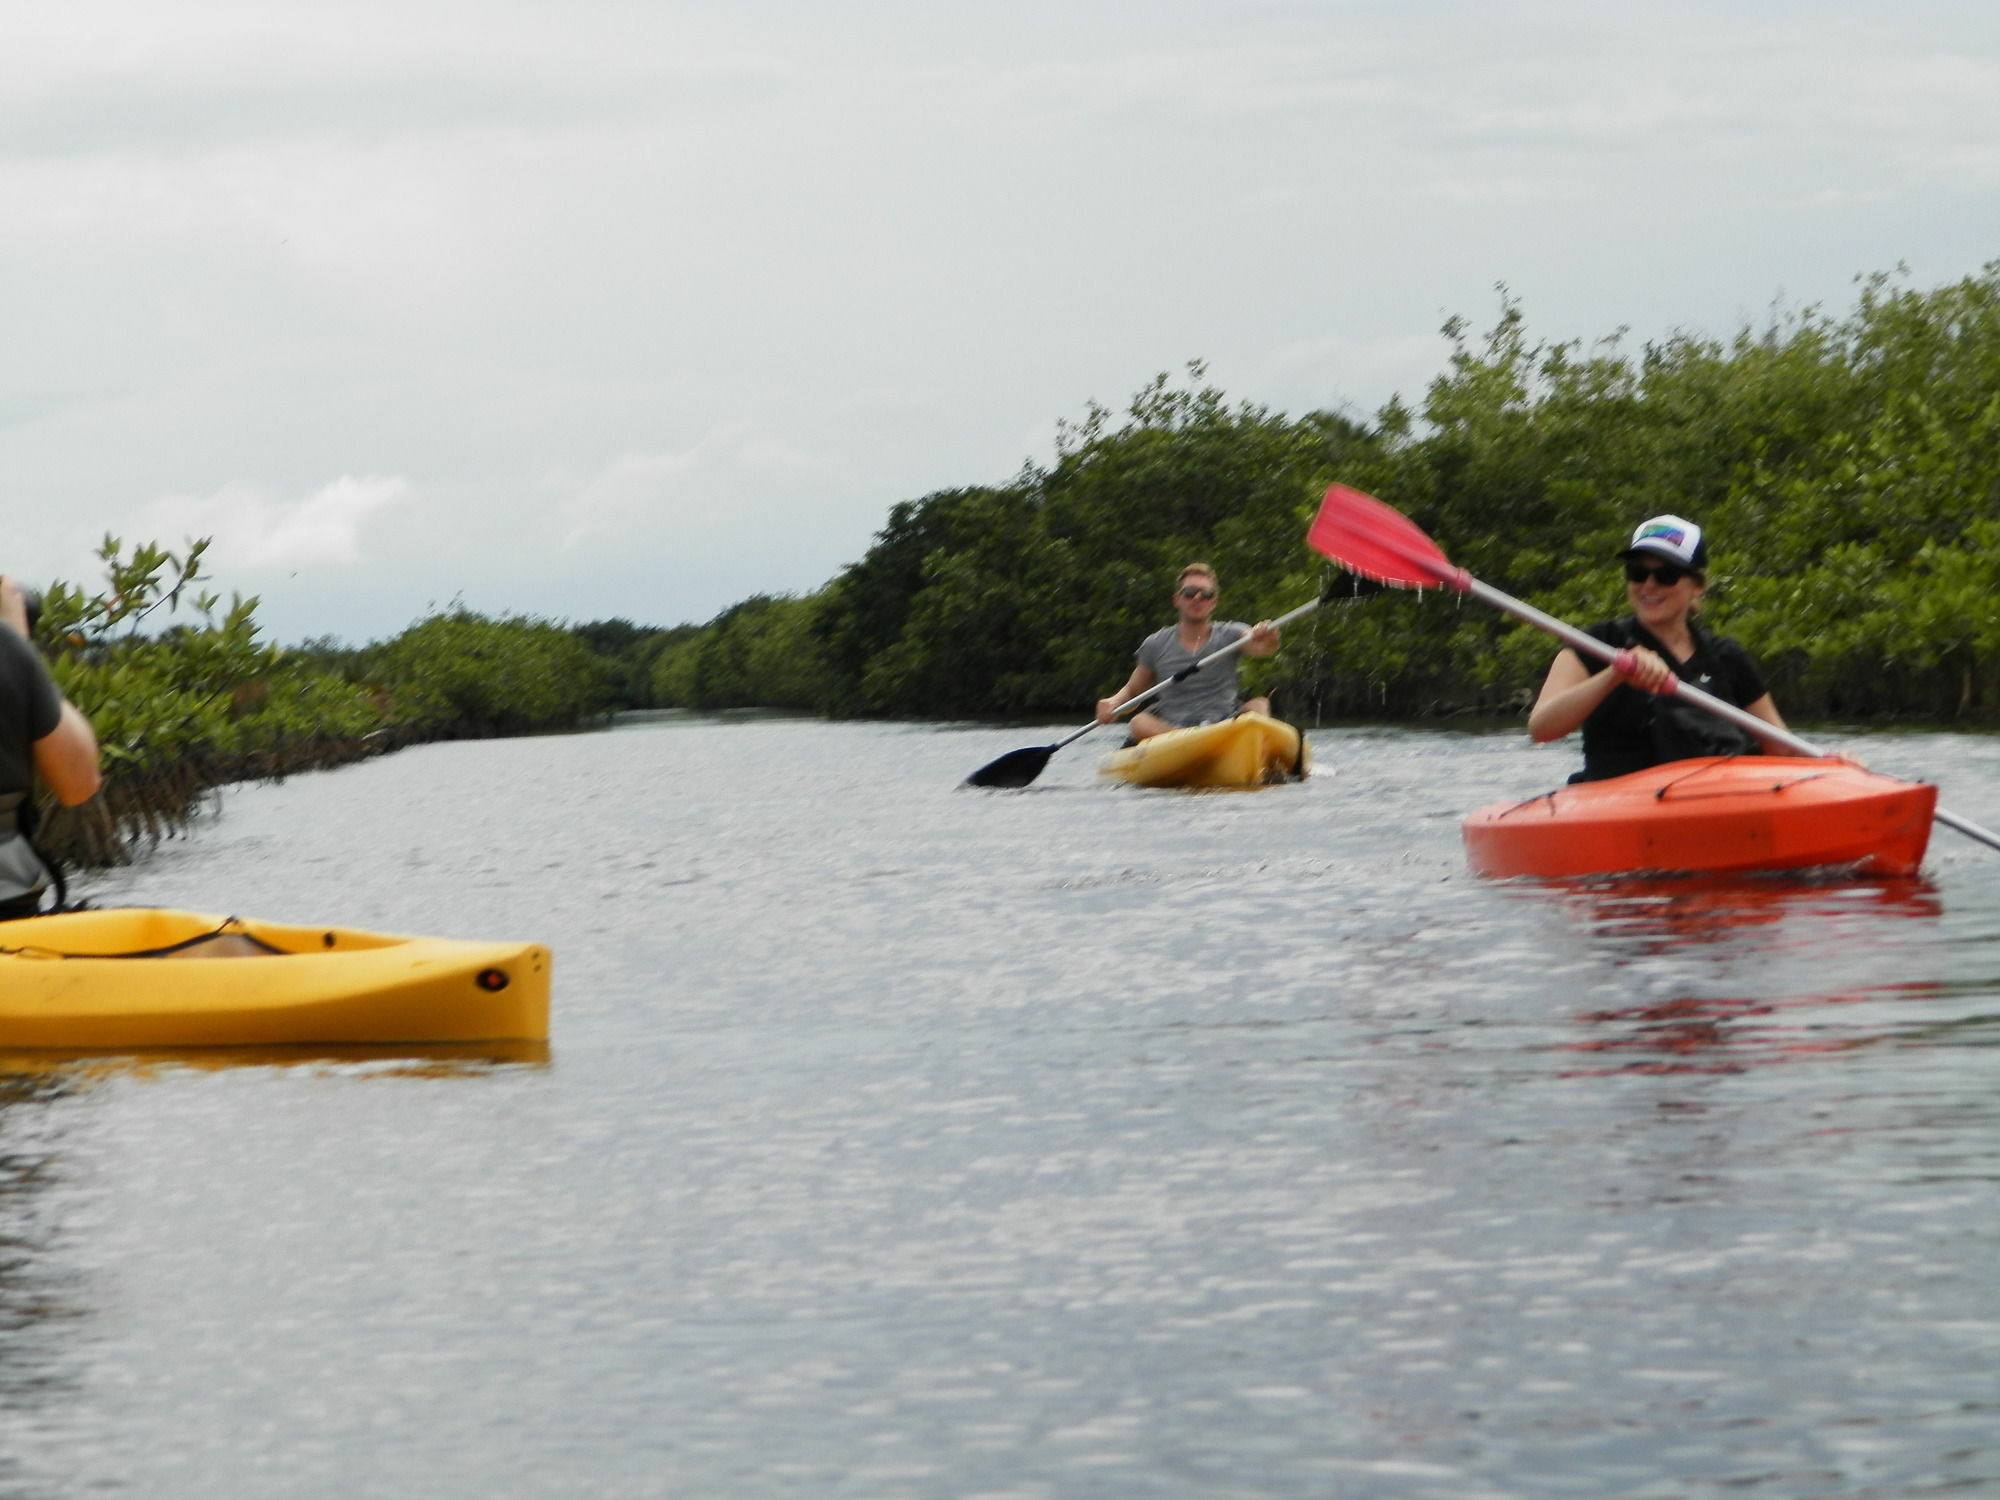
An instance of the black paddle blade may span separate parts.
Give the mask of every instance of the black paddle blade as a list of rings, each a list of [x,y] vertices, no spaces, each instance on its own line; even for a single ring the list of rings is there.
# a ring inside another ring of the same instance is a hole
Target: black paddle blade
[[[1027,786],[1038,777],[1058,747],[1051,745],[1014,750],[981,767],[966,778],[965,785],[980,788],[1018,789]]]

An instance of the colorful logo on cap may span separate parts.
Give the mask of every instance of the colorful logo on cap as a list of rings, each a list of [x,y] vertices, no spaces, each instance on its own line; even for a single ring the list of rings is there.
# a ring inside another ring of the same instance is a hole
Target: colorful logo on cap
[[[1658,540],[1678,549],[1684,549],[1687,544],[1686,532],[1680,526],[1658,522],[1652,522],[1642,526],[1633,539],[1633,545],[1650,540]]]

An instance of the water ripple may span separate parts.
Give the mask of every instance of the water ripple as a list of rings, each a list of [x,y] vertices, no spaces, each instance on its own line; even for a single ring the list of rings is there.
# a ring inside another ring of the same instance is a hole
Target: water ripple
[[[1021,793],[959,792],[966,771],[1047,732],[658,715],[602,735],[422,748],[338,772],[228,793],[222,816],[98,885],[96,898],[549,943],[556,949],[555,1042],[541,1058],[152,1059],[18,1074],[0,1123],[0,1492],[164,1495],[1296,1496],[1509,1497],[1905,1495],[2000,1488],[1995,1038],[2000,1038],[2000,860],[1957,841],[1912,882],[1484,883],[1464,872],[1456,819],[1471,804],[1545,790],[1569,764],[1510,735],[1365,729],[1315,733],[1323,777],[1249,796],[1185,797],[1098,785],[1086,743]],[[1987,740],[1917,735],[1854,742],[1873,764],[1929,770],[1965,814],[1994,823],[2000,760]]]

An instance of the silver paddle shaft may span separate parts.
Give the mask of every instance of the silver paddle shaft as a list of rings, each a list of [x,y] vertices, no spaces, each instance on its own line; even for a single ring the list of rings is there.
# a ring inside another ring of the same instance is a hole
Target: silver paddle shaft
[[[1251,638],[1247,634],[1220,648],[1187,667],[1127,700],[1115,710],[1115,717],[1127,716],[1172,686],[1212,664],[1243,649]],[[1317,609],[1324,600],[1320,597],[1315,598],[1270,622],[1271,629],[1277,630]],[[1056,743],[1051,749],[1059,749],[1102,726],[1094,721]]]
[[[1464,591],[1494,607],[1537,626],[1577,650],[1615,665],[1622,651],[1561,620],[1462,573]],[[1826,758],[1829,753],[1791,733],[1676,677],[1671,679],[1670,692],[1766,741],[1805,757]],[[1941,807],[1934,810],[1934,819],[1996,849],[2000,849],[2000,835]]]

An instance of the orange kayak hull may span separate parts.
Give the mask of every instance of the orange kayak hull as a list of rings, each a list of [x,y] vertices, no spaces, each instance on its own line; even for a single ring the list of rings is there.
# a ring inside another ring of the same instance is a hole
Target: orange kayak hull
[[[1690,759],[1607,780],[1572,784],[1525,802],[1495,803],[1466,816],[1461,829],[1470,867],[1479,875],[1557,877],[1649,872],[1737,873],[1843,867],[1868,875],[1905,876],[1917,873],[1928,844],[1938,793],[1932,785],[1903,782],[1834,760],[1771,756]]]

